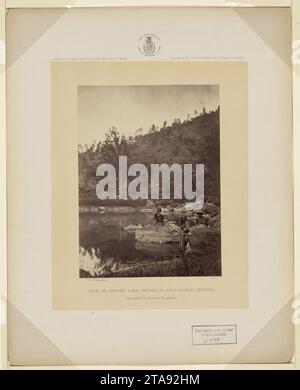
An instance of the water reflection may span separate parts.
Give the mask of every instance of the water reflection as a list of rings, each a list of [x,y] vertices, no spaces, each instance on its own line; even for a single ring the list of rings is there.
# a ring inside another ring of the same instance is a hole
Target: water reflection
[[[80,214],[80,249],[79,253],[80,265],[80,269],[92,277],[108,276],[117,272],[120,268],[124,271],[134,263],[141,261],[169,258],[176,254],[177,248],[177,244],[162,244],[140,243],[135,241],[135,233],[133,232],[124,230],[124,228],[130,225],[140,225],[145,226],[153,224],[153,214],[135,213],[124,213],[90,214],[86,213]]]

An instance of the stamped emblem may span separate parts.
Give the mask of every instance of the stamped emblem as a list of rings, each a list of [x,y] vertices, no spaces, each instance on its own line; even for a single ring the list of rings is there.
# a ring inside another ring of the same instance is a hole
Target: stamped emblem
[[[148,56],[152,56],[156,55],[159,51],[161,47],[159,38],[156,35],[152,34],[144,34],[144,35],[140,37],[139,42],[139,47],[138,45],[139,50],[143,55]]]

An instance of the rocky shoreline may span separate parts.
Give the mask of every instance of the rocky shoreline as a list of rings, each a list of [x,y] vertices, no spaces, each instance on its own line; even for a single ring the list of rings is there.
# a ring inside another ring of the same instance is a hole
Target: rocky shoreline
[[[186,274],[188,268],[192,275],[204,274],[202,275],[216,274],[220,273],[220,254],[221,224],[220,209],[213,204],[205,203],[199,214],[189,204],[187,208],[183,206],[172,207],[168,206],[160,208],[163,215],[163,223],[156,223],[154,216],[156,205],[147,205],[147,207],[116,207],[108,208],[91,206],[81,207],[80,212],[85,213],[114,215],[117,220],[119,214],[150,214],[141,219],[138,224],[131,224],[120,227],[125,231],[133,235],[135,240],[135,247],[142,252],[148,253],[153,260],[125,263],[116,263],[111,259],[98,259],[95,255],[91,260],[88,253],[81,258],[81,277],[88,277],[86,273],[92,276],[117,277],[134,276],[138,274],[146,276],[162,274],[177,275]],[[180,253],[180,248],[183,232],[181,225],[182,220],[188,222],[189,228],[188,233],[189,243],[183,259]],[[181,262],[188,260],[187,265]]]
[[[201,228],[195,231],[191,238],[191,248],[183,258],[176,249],[178,245],[173,243],[160,245],[150,242],[137,242],[136,244],[141,250],[149,252],[152,255],[150,260],[140,261],[134,261],[122,263],[116,263],[109,259],[98,260],[95,256],[89,262],[81,260],[80,273],[80,277],[84,278],[97,277],[113,278],[126,277],[147,277],[151,276],[154,277],[163,276],[167,277],[176,276],[221,276],[222,272],[221,267],[220,238],[220,231],[216,229]],[[159,252],[156,248],[160,248]]]

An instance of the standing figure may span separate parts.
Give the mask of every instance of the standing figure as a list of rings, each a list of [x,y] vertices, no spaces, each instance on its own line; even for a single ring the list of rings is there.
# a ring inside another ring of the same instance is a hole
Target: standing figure
[[[154,215],[154,218],[156,222],[156,224],[159,224],[164,225],[164,216],[163,216],[161,207],[158,207]]]
[[[179,250],[181,257],[184,257],[185,253],[186,255],[186,250],[190,247],[191,235],[191,230],[188,222],[185,222],[185,223],[181,225],[181,236],[179,246]]]

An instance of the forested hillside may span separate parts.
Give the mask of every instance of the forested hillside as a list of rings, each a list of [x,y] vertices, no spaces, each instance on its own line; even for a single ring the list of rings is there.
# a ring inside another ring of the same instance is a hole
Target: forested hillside
[[[96,186],[99,180],[96,176],[97,166],[102,163],[109,163],[115,165],[117,173],[119,156],[128,156],[128,165],[136,163],[143,164],[148,167],[152,164],[160,164],[165,163],[171,165],[175,163],[182,164],[205,164],[205,201],[220,206],[220,167],[219,108],[215,111],[208,112],[204,109],[200,115],[196,110],[193,117],[189,116],[183,123],[178,119],[174,120],[173,124],[169,125],[165,122],[161,128],[154,125],[147,131],[139,129],[134,136],[127,137],[120,135],[116,128],[109,129],[104,142],[95,142],[90,146],[79,145],[78,155],[79,159],[79,193],[80,205],[134,205],[138,202],[120,200],[110,201],[101,201],[96,198]],[[147,201],[140,201],[138,205],[143,205]]]

